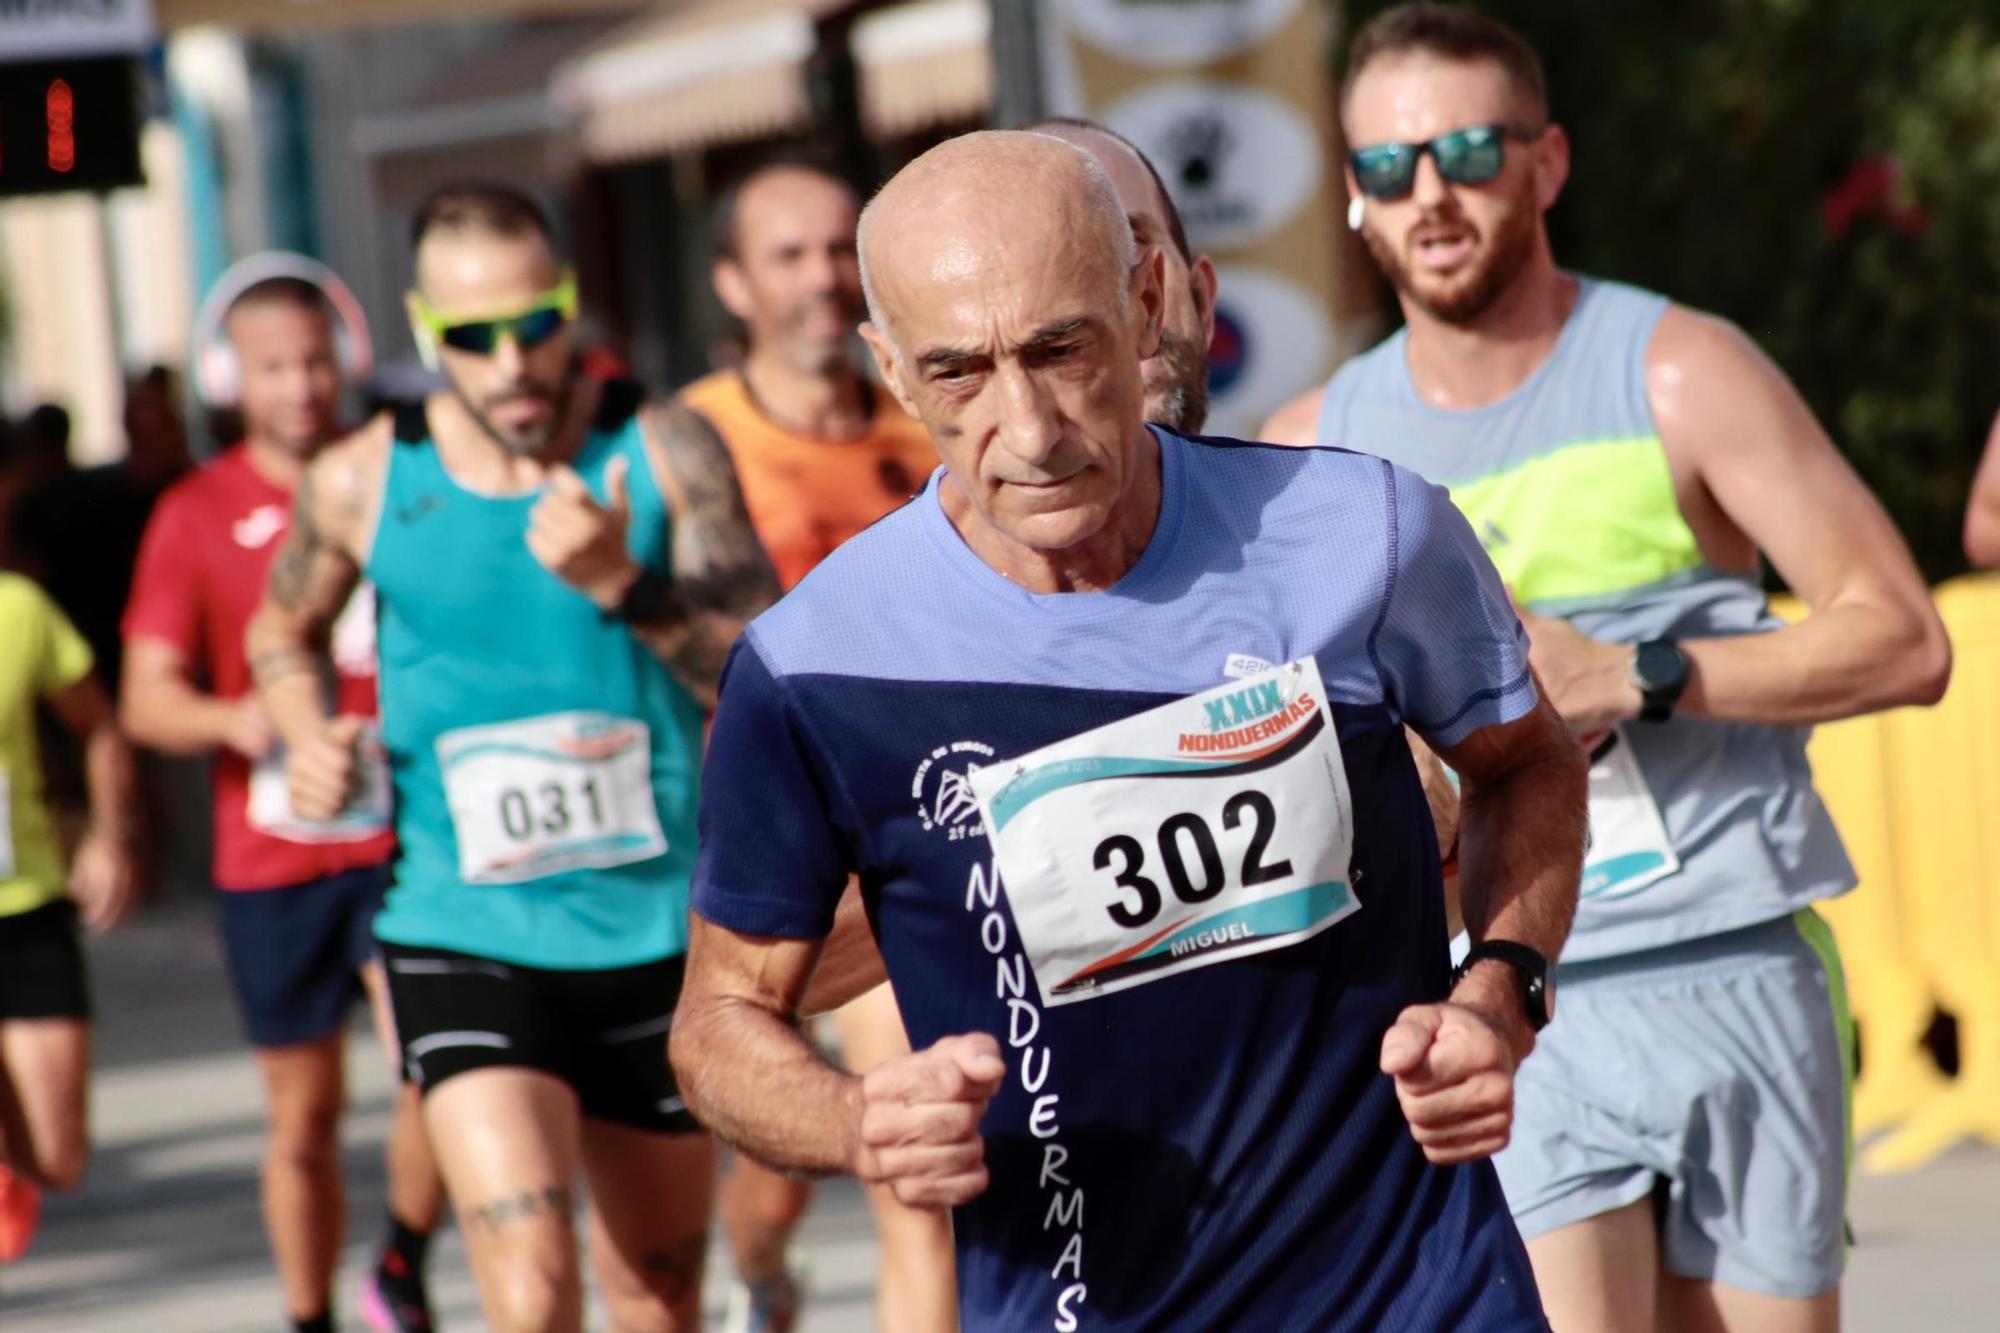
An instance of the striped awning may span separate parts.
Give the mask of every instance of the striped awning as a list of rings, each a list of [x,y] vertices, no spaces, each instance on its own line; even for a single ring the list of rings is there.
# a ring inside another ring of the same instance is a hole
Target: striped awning
[[[810,113],[803,68],[817,45],[816,20],[845,6],[848,0],[697,0],[634,20],[557,69],[553,84],[556,103],[578,119],[583,152],[594,161],[611,163],[784,133],[804,126]]]
[[[855,21],[850,48],[857,68],[863,125],[873,138],[895,137],[932,126],[981,119],[989,112],[995,90],[990,45],[992,15],[989,0],[918,0],[870,12]]]
[[[268,34],[359,27],[379,27],[483,19],[545,19],[629,11],[641,8],[639,0],[153,0],[158,24],[163,32],[208,24],[251,33]]]

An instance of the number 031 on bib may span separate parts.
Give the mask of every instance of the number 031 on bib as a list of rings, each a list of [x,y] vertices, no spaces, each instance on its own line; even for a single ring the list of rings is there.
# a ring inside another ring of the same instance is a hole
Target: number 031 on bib
[[[1354,808],[1317,663],[1308,658],[1128,718],[971,774],[1017,928],[1046,1005],[1079,1001],[1304,940],[1360,909],[1350,882]]]

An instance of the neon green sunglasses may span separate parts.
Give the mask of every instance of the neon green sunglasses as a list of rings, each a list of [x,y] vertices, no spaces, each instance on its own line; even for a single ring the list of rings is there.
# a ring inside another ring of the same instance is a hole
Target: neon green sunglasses
[[[524,351],[548,341],[575,319],[578,308],[578,290],[574,273],[565,273],[560,282],[524,309],[512,314],[457,321],[432,307],[420,292],[411,292],[411,312],[434,342],[455,350],[481,355],[492,355],[503,339],[511,338]]]

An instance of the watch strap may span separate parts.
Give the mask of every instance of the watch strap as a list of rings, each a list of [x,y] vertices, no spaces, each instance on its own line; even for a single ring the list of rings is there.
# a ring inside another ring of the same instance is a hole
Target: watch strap
[[[1533,1030],[1540,1031],[1549,1021],[1546,988],[1549,965],[1548,958],[1530,946],[1513,940],[1491,939],[1475,944],[1454,971],[1452,979],[1454,988],[1477,963],[1490,960],[1507,964],[1514,973],[1525,1016]]]

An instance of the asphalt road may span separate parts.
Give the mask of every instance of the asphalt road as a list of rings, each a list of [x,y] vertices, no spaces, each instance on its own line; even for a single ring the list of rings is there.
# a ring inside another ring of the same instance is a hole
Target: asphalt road
[[[26,1260],[0,1271],[0,1329],[8,1333],[267,1333],[282,1326],[277,1286],[264,1247],[258,1215],[256,1170],[260,1133],[256,1074],[239,1036],[204,904],[184,901],[156,909],[91,949],[99,1010],[94,1159],[81,1193],[49,1203],[41,1239]],[[1993,1333],[2000,1319],[2000,1150],[1966,1146],[1914,1175],[1858,1179],[1853,1209],[1857,1238],[1847,1290],[1848,1329],[1919,1333]],[[863,1333],[870,1328],[873,1245],[864,1204],[850,1182],[827,1185],[802,1237],[817,1294],[805,1324],[810,1333]],[[391,1091],[388,1069],[359,1025],[350,1040],[352,1104],[346,1135],[351,1237],[339,1289],[347,1327],[359,1330],[352,1293],[378,1234],[383,1194],[380,1149]],[[476,1299],[455,1232],[447,1229],[434,1246],[433,1275],[441,1327],[463,1331],[480,1327]],[[710,1306],[719,1320],[719,1283],[711,1283]]]

